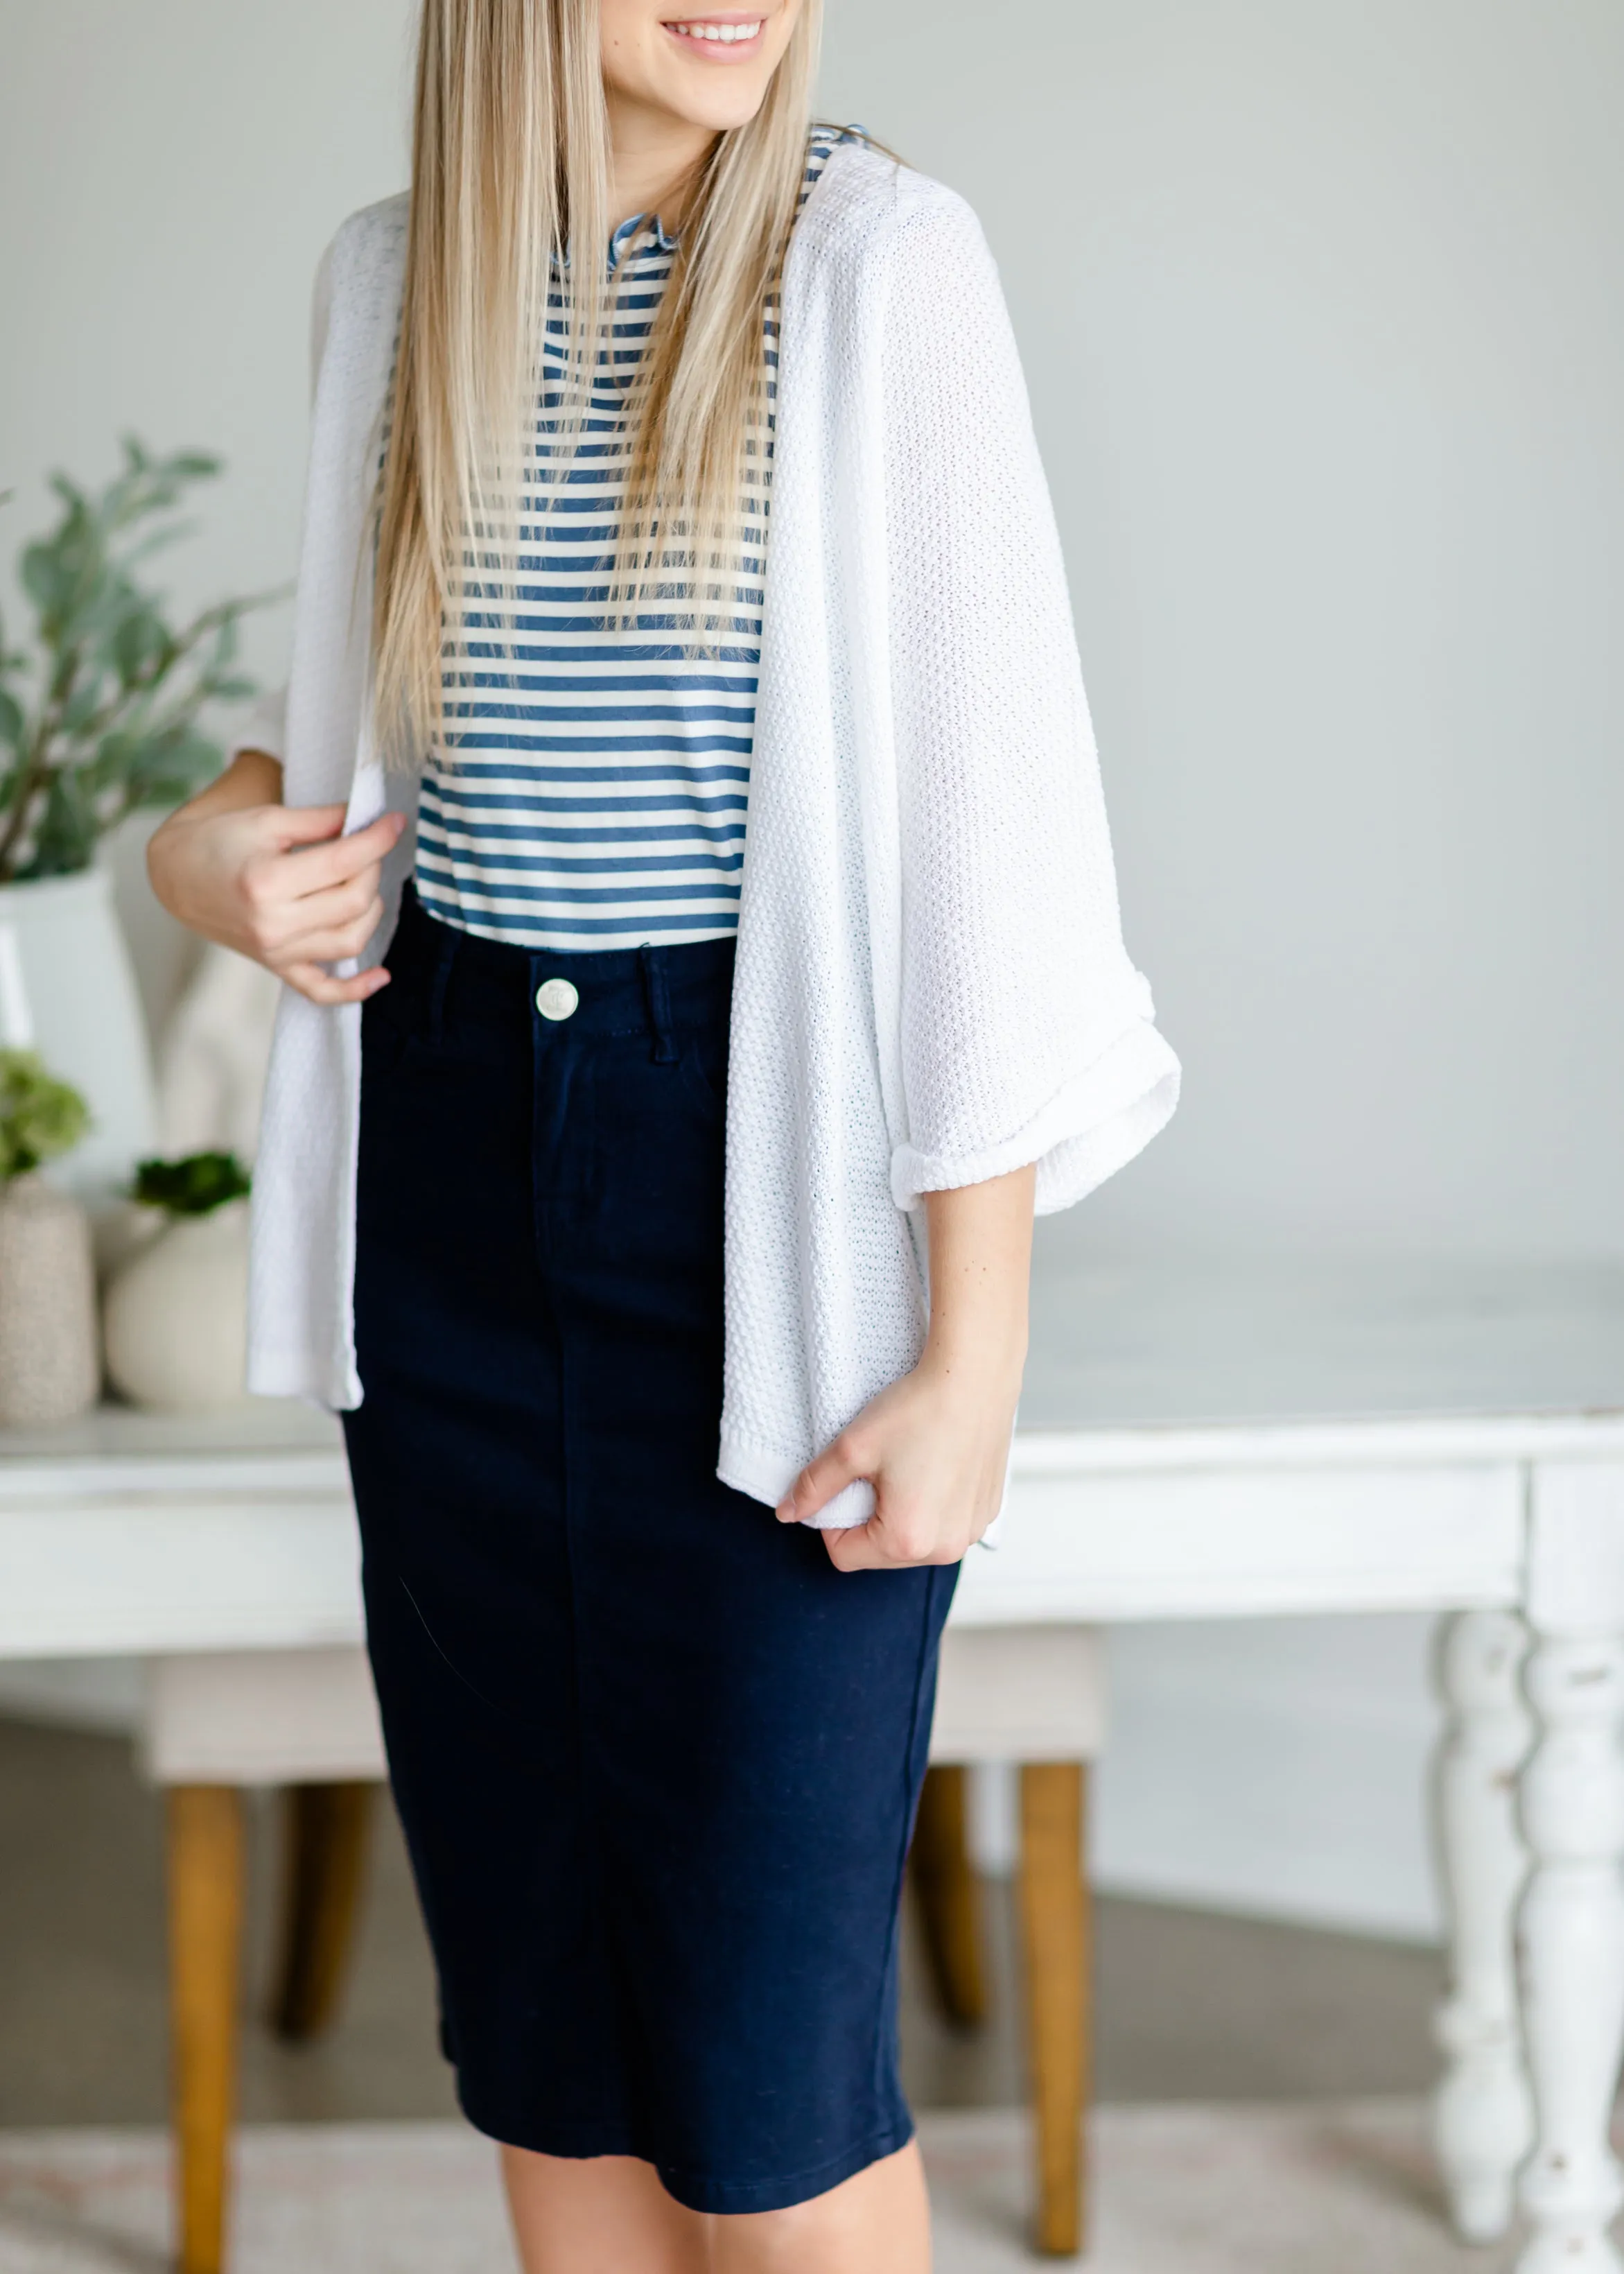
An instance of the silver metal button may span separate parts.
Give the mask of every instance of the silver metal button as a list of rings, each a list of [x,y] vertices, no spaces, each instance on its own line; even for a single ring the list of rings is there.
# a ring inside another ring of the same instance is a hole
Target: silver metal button
[[[546,980],[538,989],[536,997],[536,1008],[545,1019],[555,1022],[563,1021],[573,1016],[579,1005],[579,990],[571,982],[560,976]]]

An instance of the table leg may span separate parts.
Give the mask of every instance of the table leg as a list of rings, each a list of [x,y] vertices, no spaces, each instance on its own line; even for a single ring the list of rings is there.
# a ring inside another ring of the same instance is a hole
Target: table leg
[[[984,2022],[988,2009],[981,1890],[968,1854],[966,1791],[968,1771],[960,1765],[936,1765],[927,1771],[909,1863],[924,1944],[939,2001],[949,2021],[962,2028],[972,2028]]]
[[[302,1784],[289,1788],[284,1797],[286,1852],[282,1954],[270,2011],[274,2030],[289,2042],[307,2042],[320,2033],[333,2018],[342,1992],[365,1875],[375,1787],[368,1782]]]
[[[240,1795],[230,1787],[178,1786],[168,1796],[169,1893],[173,2044],[173,2118],[176,2157],[180,2274],[221,2274],[224,2255],[230,2135],[235,2104],[238,1981],[244,1886],[244,1847]]]
[[[1538,1627],[1525,1680],[1539,1732],[1522,1782],[1522,1817],[1533,1864],[1519,1920],[1525,2035],[1538,2120],[1538,2145],[1523,2172],[1520,2195],[1535,2232],[1518,2264],[1518,2274],[1622,2274],[1624,2263],[1606,2232],[1624,2199],[1624,2180],[1607,2142],[1624,2043],[1624,1894],[1619,1873],[1624,1852],[1624,1757],[1619,1747],[1619,1723],[1624,1710],[1624,1639],[1616,1634],[1539,1633]]]
[[[1516,1819],[1516,1773],[1528,1751],[1532,1728],[1518,1680],[1528,1633],[1519,1615],[1498,1610],[1465,1612],[1444,1622],[1439,1655],[1440,1684],[1447,1713],[1434,1785],[1437,1846],[1449,1930],[1449,1984],[1435,2025],[1447,2065],[1434,2108],[1437,2150],[1456,2231],[1467,2240],[1486,2243],[1506,2233],[1513,2215],[1515,2176],[1533,2141],[1532,2108],[1522,2044],[1514,1943],[1515,1909],[1529,1863]]]
[[[1089,1893],[1081,1861],[1086,1770],[1078,1763],[1026,1764],[1021,1770],[1021,1856],[1019,1889],[1039,2190],[1034,2245],[1044,2255],[1073,2255],[1080,2249],[1086,2227],[1084,2123],[1089,2060]]]

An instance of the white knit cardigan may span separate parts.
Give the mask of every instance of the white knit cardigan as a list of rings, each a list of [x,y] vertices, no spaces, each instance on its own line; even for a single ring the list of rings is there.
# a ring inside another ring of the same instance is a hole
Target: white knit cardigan
[[[856,144],[838,147],[798,223],[786,273],[766,603],[733,999],[726,1145],[726,1377],[718,1475],[769,1503],[868,1398],[917,1361],[926,1320],[921,1197],[1036,1163],[1039,1211],[1071,1205],[1138,1153],[1174,1111],[1179,1071],[1121,940],[1112,860],[1058,541],[997,274],[974,215],[956,193]],[[311,471],[285,717],[257,719],[247,739],[282,757],[289,803],[347,802],[352,829],[390,806],[412,815],[417,780],[380,766],[369,732],[370,500],[401,299],[407,204],[400,199],[355,215],[338,234],[319,283]],[[360,1017],[284,992],[269,1074],[254,1205],[250,1378],[254,1389],[352,1408],[362,1397],[351,1325]],[[408,831],[387,867],[388,916],[362,961],[383,959],[414,850]],[[854,1486],[824,1516],[833,1525],[865,1518],[873,1496]]]

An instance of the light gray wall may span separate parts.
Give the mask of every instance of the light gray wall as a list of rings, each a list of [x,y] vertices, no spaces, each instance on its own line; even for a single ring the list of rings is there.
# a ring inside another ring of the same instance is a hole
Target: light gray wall
[[[1060,511],[1119,846],[1128,930],[1189,1071],[1180,1120],[1076,1229],[1101,1246],[1171,1248],[1276,1239],[1551,1251],[1624,1248],[1624,1066],[1614,979],[1624,964],[1624,896],[1613,888],[1621,831],[1624,403],[1624,17],[1613,0],[1034,0],[1005,19],[965,0],[831,0],[825,108],[861,120],[974,199],[1005,268]],[[232,469],[177,578],[193,592],[279,582],[293,566],[299,508],[307,282],[335,221],[401,182],[410,0],[0,0],[0,484],[21,492],[0,533],[33,522],[46,467],[105,468],[116,429],[221,447]],[[255,633],[255,658],[274,669],[286,620]]]
[[[1004,265],[1061,515],[1118,843],[1128,929],[1187,1067],[1186,1104],[1172,1131],[1093,1211],[1101,1241],[1172,1247],[1263,1237],[1556,1250],[1624,1245],[1624,1058],[1617,990],[1621,954],[1624,500],[1624,14],[1613,0],[1037,0],[1004,18],[960,0],[836,0],[829,98],[972,196]]]
[[[0,488],[19,493],[0,519],[0,559],[45,513],[44,474],[58,464],[89,481],[112,473],[117,434],[131,429],[155,446],[207,445],[229,460],[229,479],[199,498],[199,537],[165,569],[185,599],[266,589],[285,583],[295,565],[302,501],[310,285],[322,247],[347,211],[396,191],[404,180],[410,0],[0,0]],[[252,632],[253,659],[267,676],[284,666],[287,611]]]

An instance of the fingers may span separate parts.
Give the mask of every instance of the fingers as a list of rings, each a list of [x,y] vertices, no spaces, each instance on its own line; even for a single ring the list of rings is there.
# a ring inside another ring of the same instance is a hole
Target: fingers
[[[250,857],[241,871],[241,892],[247,905],[246,939],[237,942],[307,999],[323,1008],[365,1002],[389,983],[389,974],[381,967],[341,978],[325,967],[360,956],[384,918],[380,865],[406,827],[403,816],[387,813],[363,830],[343,836],[344,807],[277,808],[269,814],[268,848]]]
[[[322,1007],[364,1002],[389,983],[390,974],[381,966],[348,978],[336,978],[315,962],[289,964],[277,975],[307,999]]]
[[[402,815],[385,814],[365,829],[342,836],[329,828],[320,832],[321,842],[283,837],[279,845],[292,897],[309,895],[354,879],[367,870],[377,870],[397,842],[406,825]],[[326,814],[334,809],[312,809],[306,810]]]
[[[335,905],[322,907],[309,922],[301,922],[289,933],[282,950],[280,960],[330,962],[361,954],[384,917],[384,903],[375,889],[368,898],[357,892],[332,896]],[[301,911],[310,905],[300,903]]]
[[[895,1568],[895,1560],[887,1551],[876,1518],[848,1529],[825,1531],[823,1537],[831,1562],[841,1572]]]
[[[329,929],[301,933],[282,957],[282,961],[296,960],[300,963],[333,963],[359,957],[384,917],[384,907],[380,899],[374,898],[359,916]]]
[[[380,873],[375,865],[347,883],[322,892],[289,899],[287,893],[286,856],[274,855],[252,860],[243,870],[242,891],[245,905],[245,926],[252,953],[265,962],[333,960],[360,953],[382,914]],[[336,939],[340,945],[317,945]]]
[[[264,808],[273,836],[282,845],[292,846],[337,837],[343,826],[347,809],[343,805],[333,804],[310,807],[280,806]]]
[[[869,1474],[863,1447],[850,1431],[845,1431],[799,1475],[775,1510],[780,1523],[808,1522],[848,1486]]]
[[[973,1541],[944,1540],[937,1528],[923,1521],[908,1522],[887,1516],[883,1510],[861,1525],[823,1532],[829,1559],[842,1571],[912,1569],[929,1565],[945,1565],[959,1562]]]

